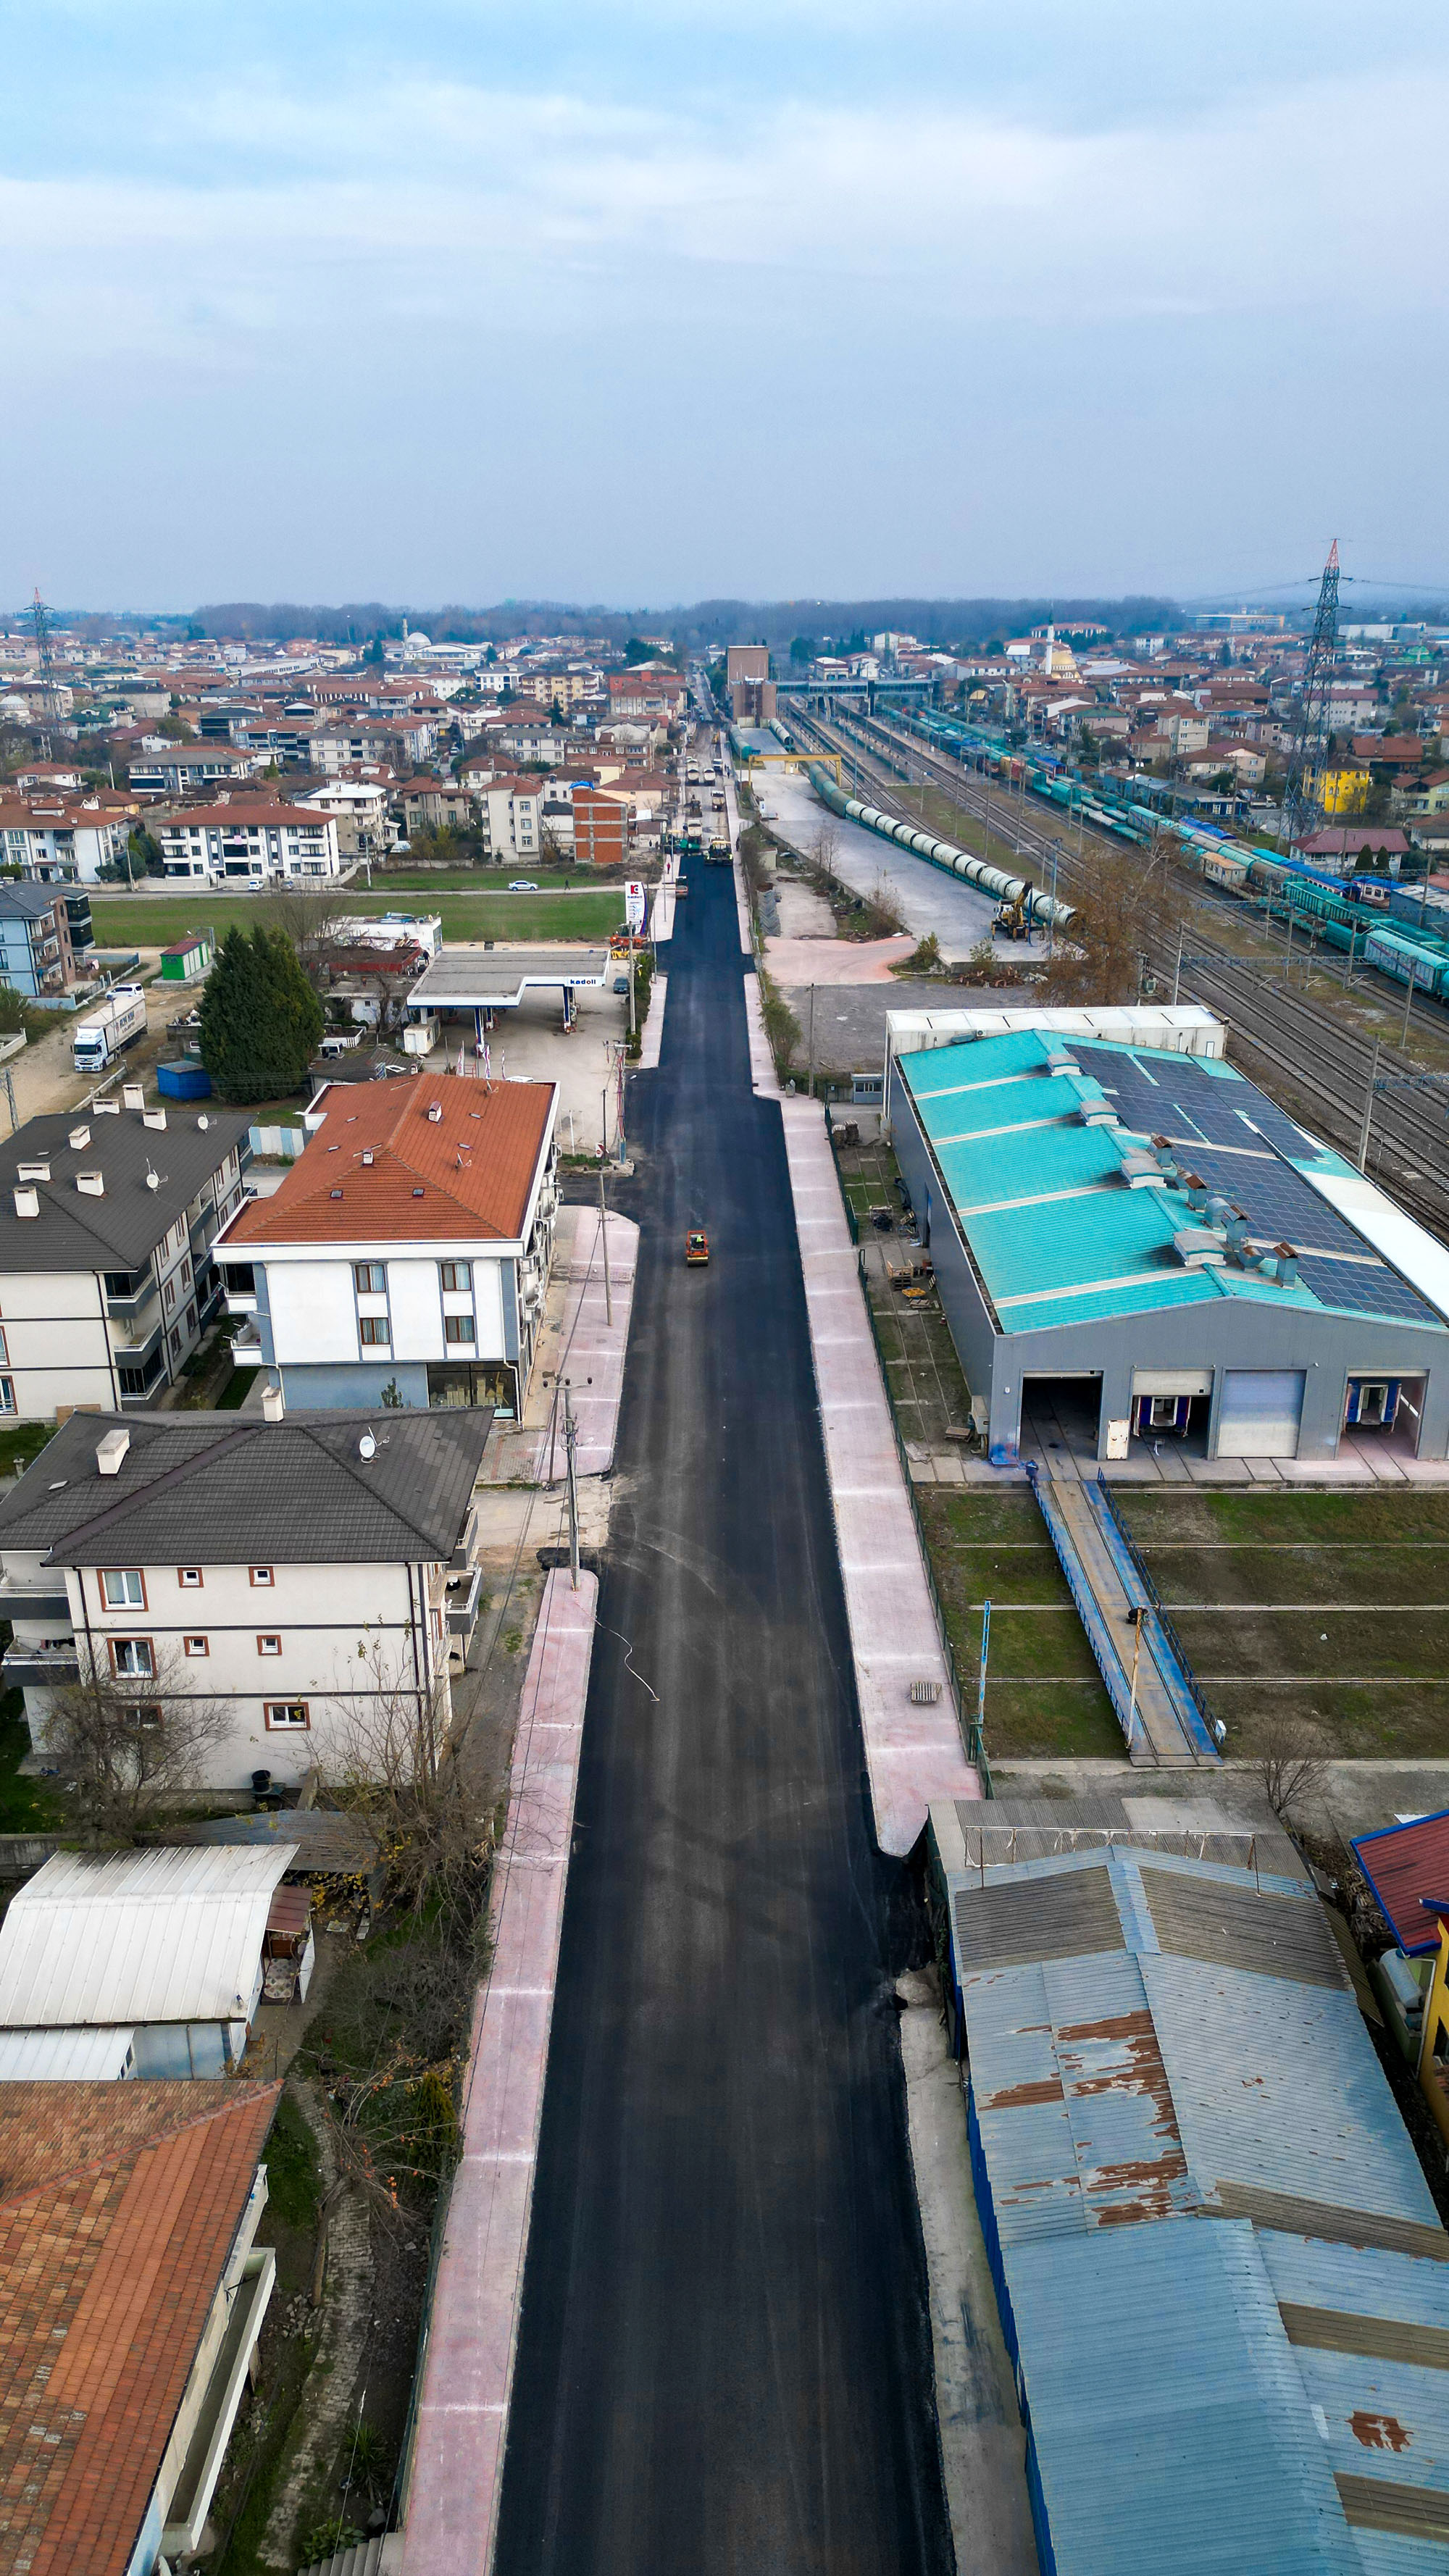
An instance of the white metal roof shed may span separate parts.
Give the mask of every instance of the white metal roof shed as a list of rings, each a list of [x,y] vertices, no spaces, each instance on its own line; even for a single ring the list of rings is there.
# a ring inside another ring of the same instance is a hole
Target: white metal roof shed
[[[59,2029],[0,2030],[0,2082],[43,2081],[113,2081],[135,2076],[134,2033],[130,2027],[91,2026]]]
[[[249,2017],[272,1893],[295,1857],[294,1845],[271,1848],[170,1848],[116,1855],[57,1853],[13,1899],[0,1932],[0,2029],[58,2029],[84,2025],[227,2022]]]

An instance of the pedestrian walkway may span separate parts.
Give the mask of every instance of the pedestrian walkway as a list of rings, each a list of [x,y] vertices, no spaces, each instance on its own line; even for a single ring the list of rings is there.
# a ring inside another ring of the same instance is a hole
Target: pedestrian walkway
[[[821,1108],[797,1098],[781,1104],[823,1432],[878,1843],[897,1857],[913,1849],[932,1799],[981,1796],[979,1776],[965,1757],[948,1668],[935,1622],[925,1569]],[[912,1703],[911,1684],[935,1685],[939,1695],[933,1704]]]
[[[578,1435],[576,1470],[580,1477],[601,1473],[611,1465],[631,1314],[638,1247],[638,1226],[612,1211],[601,1226],[599,1207],[586,1204],[560,1208],[547,1304],[521,1426],[499,1424],[489,1440],[479,1480],[483,1484],[553,1484],[567,1472],[560,1381],[565,1376]]]
[[[656,1069],[660,1063],[668,979],[664,972],[656,972],[652,980],[649,1006],[640,1035],[641,1051],[635,1070],[644,1071]]]
[[[1218,1766],[1218,1756],[1169,1639],[1096,1488],[1079,1483],[1056,1483],[1032,1476],[1033,1489],[1134,1764],[1155,1767]]]
[[[503,2463],[596,1611],[597,1581],[582,1573],[576,1593],[565,1570],[548,1576],[524,1687],[512,1768],[507,1822],[495,1864],[490,1921],[493,1960],[475,2006],[462,2114],[462,2152],[451,2186],[424,2350],[401,2564],[404,2576],[481,2576],[491,2562]]]

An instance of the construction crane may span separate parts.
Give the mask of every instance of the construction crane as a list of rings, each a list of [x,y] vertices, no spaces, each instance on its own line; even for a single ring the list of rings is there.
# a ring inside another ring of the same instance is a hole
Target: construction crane
[[[1325,566],[1304,670],[1298,720],[1288,766],[1282,806],[1289,856],[1323,819],[1322,776],[1328,741],[1328,709],[1337,638],[1338,595],[1340,574],[1338,547],[1334,539]]]
[[[34,591],[31,616],[39,660],[42,714],[47,726],[58,725],[64,712],[54,665],[48,612],[37,587]],[[51,745],[47,734],[45,745],[45,756],[49,757]]]

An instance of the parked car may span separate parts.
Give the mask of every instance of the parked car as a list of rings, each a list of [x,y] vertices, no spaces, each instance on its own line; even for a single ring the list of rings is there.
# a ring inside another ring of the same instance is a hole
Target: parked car
[[[510,882],[507,889],[510,893],[538,892],[539,888],[535,881],[518,879]]]

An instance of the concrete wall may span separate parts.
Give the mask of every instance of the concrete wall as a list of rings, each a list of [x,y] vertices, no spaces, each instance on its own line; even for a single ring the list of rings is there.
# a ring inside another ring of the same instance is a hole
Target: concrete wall
[[[0,1321],[5,1355],[0,1370],[13,1389],[15,1419],[53,1420],[60,1406],[118,1408],[120,1398],[111,1363],[111,1337],[100,1277],[90,1273],[17,1273],[0,1278]]]

